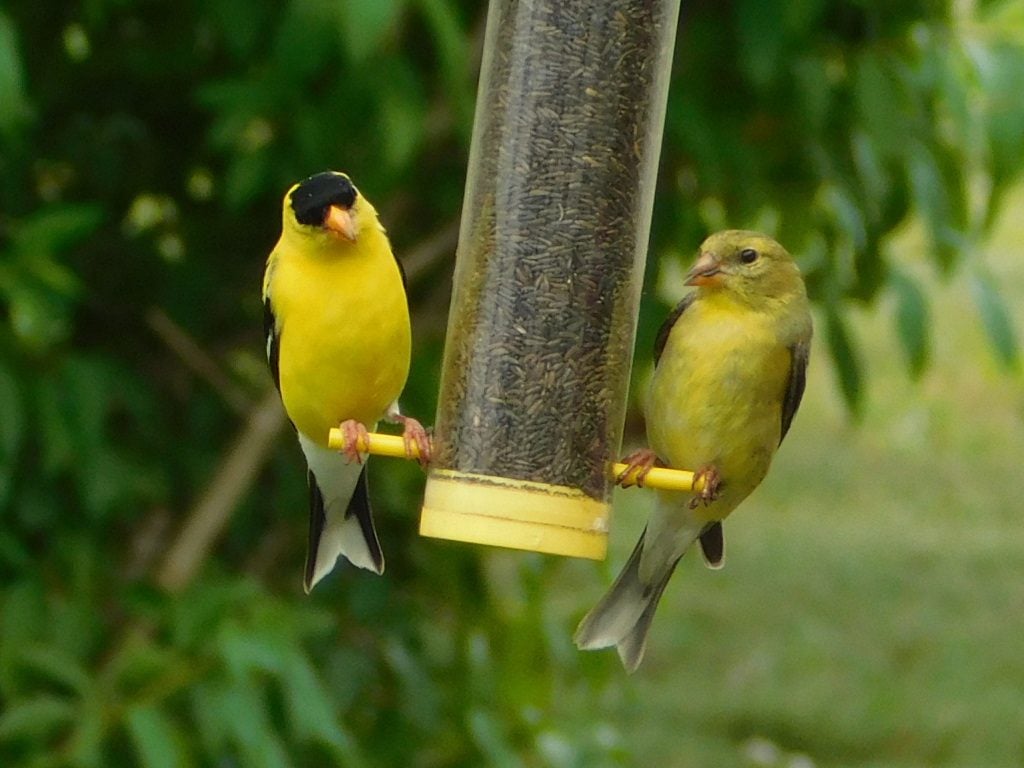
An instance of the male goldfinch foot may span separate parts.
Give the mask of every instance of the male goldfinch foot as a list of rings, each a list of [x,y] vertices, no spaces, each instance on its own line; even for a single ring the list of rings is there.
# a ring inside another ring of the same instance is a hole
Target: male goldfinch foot
[[[406,458],[417,460],[422,469],[426,469],[431,461],[432,453],[432,443],[430,435],[418,420],[398,413],[394,413],[387,416],[388,420],[403,425],[403,439]]]
[[[344,439],[344,446],[340,452],[351,463],[361,464],[363,460],[363,454],[359,446],[366,446],[369,440],[369,432],[363,423],[350,419],[340,423],[339,427]]]

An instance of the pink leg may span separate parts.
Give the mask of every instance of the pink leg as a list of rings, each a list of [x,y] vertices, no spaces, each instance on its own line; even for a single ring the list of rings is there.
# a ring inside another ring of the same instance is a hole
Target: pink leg
[[[622,462],[627,464],[627,468],[616,477],[616,483],[624,488],[635,485],[642,488],[650,470],[656,466],[664,466],[651,449],[645,448],[636,451],[623,458]]]
[[[390,418],[403,425],[403,438],[406,455],[410,459],[415,458],[425,470],[431,461],[432,447],[430,435],[420,422],[414,418],[395,413]]]
[[[345,446],[341,452],[350,462],[362,463],[363,457],[359,447],[361,443],[365,446],[368,439],[368,431],[363,423],[350,419],[340,423],[339,428],[343,434],[345,442]]]

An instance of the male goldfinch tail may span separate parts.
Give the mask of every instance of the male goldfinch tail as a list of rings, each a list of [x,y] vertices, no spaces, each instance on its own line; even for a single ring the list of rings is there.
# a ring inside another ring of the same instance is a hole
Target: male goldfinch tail
[[[624,567],[607,593],[584,618],[576,630],[574,641],[582,651],[615,646],[627,672],[634,672],[642,661],[646,646],[646,638],[660,598],[678,562],[678,557],[650,583],[645,583],[640,577],[640,564],[646,534],[645,530]]]
[[[304,586],[307,593],[332,570],[340,554],[357,566],[382,575],[384,568],[384,560],[373,521],[367,490],[366,464],[351,463],[343,455],[312,442],[300,433],[299,440],[309,468],[308,476],[310,497],[309,539],[304,577]]]

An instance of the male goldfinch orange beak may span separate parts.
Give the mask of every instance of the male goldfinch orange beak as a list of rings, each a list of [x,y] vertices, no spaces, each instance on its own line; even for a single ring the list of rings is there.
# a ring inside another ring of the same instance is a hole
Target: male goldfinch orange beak
[[[724,557],[723,521],[758,485],[767,473],[772,457],[788,430],[803,395],[812,330],[811,318],[803,281],[794,259],[779,243],[762,234],[731,229],[711,236],[702,244],[697,261],[686,276],[686,284],[697,288],[680,302],[659,331],[655,346],[655,367],[645,408],[649,446],[626,458],[629,468],[619,478],[642,476],[655,465],[694,470],[704,484],[701,493],[658,491],[654,512],[633,553],[609,591],[580,623],[574,639],[581,650],[616,646],[626,670],[635,671],[644,656],[648,631],[660,598],[680,558],[696,540],[709,567],[721,567]]]
[[[422,463],[429,460],[429,438],[420,423],[399,413],[397,399],[405,384],[410,366],[411,334],[404,276],[375,210],[344,173],[323,172],[295,184],[284,196],[281,237],[268,258],[263,285],[268,361],[286,411],[296,429],[307,462],[310,497],[309,545],[303,585],[307,592],[331,570],[340,554],[359,567],[383,573],[384,560],[373,522],[367,491],[365,464],[355,447],[357,440],[384,418],[402,424],[407,444],[416,443]],[[340,425],[349,448],[342,455],[328,449],[329,430]]]
[[[356,234],[355,227],[351,213],[349,209],[340,205],[332,205],[328,207],[324,222],[325,228],[354,243],[356,240]]]

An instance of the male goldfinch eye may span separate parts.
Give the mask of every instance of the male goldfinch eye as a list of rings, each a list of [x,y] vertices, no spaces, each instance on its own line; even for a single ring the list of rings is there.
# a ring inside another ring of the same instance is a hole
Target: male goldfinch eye
[[[399,413],[397,400],[409,372],[411,331],[403,274],[375,210],[344,173],[323,172],[299,182],[288,191],[283,202],[282,234],[267,262],[263,286],[268,360],[287,414],[294,425],[307,462],[310,498],[309,545],[304,581],[307,592],[332,569],[337,558],[343,555],[355,565],[381,573],[385,563],[371,515],[364,466],[356,447],[357,440],[383,418],[403,424],[407,445],[416,442],[422,462],[429,459],[429,441],[420,423]],[[327,448],[330,429],[341,426],[350,448],[342,455]]]

